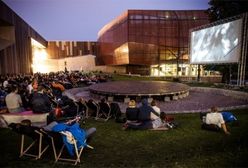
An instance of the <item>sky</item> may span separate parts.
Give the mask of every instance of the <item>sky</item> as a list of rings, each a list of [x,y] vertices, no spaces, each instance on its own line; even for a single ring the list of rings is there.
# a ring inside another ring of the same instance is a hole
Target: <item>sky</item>
[[[208,0],[2,0],[44,38],[49,41],[61,40],[76,41],[97,41],[97,34],[102,27],[129,9],[137,9],[160,10],[199,10],[208,8]]]

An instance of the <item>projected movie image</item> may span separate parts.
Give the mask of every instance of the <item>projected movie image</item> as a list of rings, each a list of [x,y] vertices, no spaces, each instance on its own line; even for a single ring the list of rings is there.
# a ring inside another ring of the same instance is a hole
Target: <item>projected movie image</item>
[[[242,19],[241,19],[223,24],[208,28],[192,32],[191,33],[191,42],[190,63],[193,64],[202,64],[225,63],[234,63],[239,61],[240,54],[241,40],[241,33]]]

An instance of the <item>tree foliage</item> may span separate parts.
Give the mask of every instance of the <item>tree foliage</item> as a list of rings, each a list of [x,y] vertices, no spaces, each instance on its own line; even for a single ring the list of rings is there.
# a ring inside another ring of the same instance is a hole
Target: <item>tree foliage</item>
[[[242,13],[248,12],[248,1],[246,0],[210,0],[208,4],[210,5],[210,7],[207,11],[208,15],[209,15],[210,21],[215,21],[227,18],[228,17],[230,17],[241,14]]]
[[[223,19],[241,14],[242,13],[248,12],[248,0],[210,0],[208,4],[210,5],[210,7],[207,11],[208,14],[211,22],[217,21]],[[218,71],[222,73],[222,82],[229,82],[230,78],[230,71],[231,69],[232,73],[237,73],[237,68],[238,66],[234,64],[230,65],[226,65],[221,64],[223,65],[206,65],[205,64],[204,69],[209,70],[214,70]]]

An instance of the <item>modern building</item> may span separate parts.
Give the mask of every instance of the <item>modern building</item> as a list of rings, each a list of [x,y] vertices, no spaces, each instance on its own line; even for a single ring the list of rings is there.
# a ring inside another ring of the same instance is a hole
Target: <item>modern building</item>
[[[20,17],[2,1],[0,1],[0,74],[17,74],[21,73],[29,74],[37,72],[47,73],[47,72],[63,70],[67,66],[68,70],[79,70],[85,68],[82,64],[89,66],[91,71],[93,63],[95,66],[95,57],[91,57],[97,54],[97,42],[71,41],[47,41],[40,35]]]
[[[160,76],[166,76],[185,75],[189,76],[197,74],[197,67],[188,63],[189,59],[189,51],[190,29],[209,23],[208,16],[204,10],[156,10],[128,10],[118,17],[103,27],[98,34],[99,52],[97,57],[99,64],[104,65],[124,66],[127,73]]]
[[[33,39],[43,46],[47,48],[47,41],[40,35],[30,26],[12,10],[4,3],[0,0],[0,74],[5,74],[10,73],[8,74],[27,73],[32,73],[32,50],[31,39]]]
[[[47,72],[64,70],[65,66],[69,70],[99,70],[111,72],[118,71],[116,72],[158,76],[196,76],[197,72],[196,65],[188,65],[189,51],[189,35],[190,29],[209,23],[208,17],[204,10],[177,11],[145,10],[128,10],[105,26],[99,32],[99,37],[97,42],[63,41],[47,41],[5,4],[1,0],[0,8],[0,74],[11,74],[41,72],[45,73]]]

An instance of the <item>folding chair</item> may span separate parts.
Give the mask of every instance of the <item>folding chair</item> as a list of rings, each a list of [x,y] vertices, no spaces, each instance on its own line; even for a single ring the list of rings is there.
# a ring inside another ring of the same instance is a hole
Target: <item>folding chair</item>
[[[44,148],[42,144],[43,134],[40,132],[38,127],[22,125],[20,124],[11,123],[9,126],[13,131],[19,134],[21,134],[21,140],[20,153],[19,157],[26,156],[34,157],[36,159],[40,159],[43,154],[48,148],[50,146],[46,145]],[[38,150],[37,154],[30,153],[30,149],[31,151],[32,147],[35,147],[35,145],[38,145]],[[28,138],[32,138],[33,140],[33,142],[27,146],[26,144],[25,146],[25,137]]]
[[[83,115],[83,117],[87,119],[88,117],[89,119],[89,114],[88,113],[89,109],[86,103],[84,102],[78,101],[80,102],[75,102],[76,105],[78,109],[77,108],[78,113],[77,111],[78,115],[80,115],[78,114]]]
[[[90,116],[96,117],[94,118],[96,119],[98,118],[96,118],[98,113],[99,113],[100,108],[98,104],[99,103],[97,103],[91,99],[86,103],[88,110],[87,115]]]
[[[80,159],[82,152],[84,148],[85,147],[82,147],[79,149],[78,150],[77,143],[76,139],[72,136],[71,139],[72,143],[74,147],[75,153],[76,158],[74,159],[67,158],[63,158],[61,157],[65,146],[65,144],[62,145],[61,149],[60,149],[56,159],[55,162],[58,162],[59,160],[63,161],[67,161],[74,162],[74,165],[78,165],[76,164],[80,163]],[[63,135],[68,136],[68,134],[62,131],[63,132],[59,132]],[[95,149],[92,146],[88,145],[87,146],[88,148],[93,149]],[[86,139],[85,142],[86,144]]]
[[[111,106],[106,102],[102,103],[104,102],[100,102],[99,104],[100,108],[96,116],[96,120],[101,119],[105,120],[103,121],[108,121],[111,117]]]
[[[59,161],[63,161],[74,162],[74,165],[78,165],[76,164],[80,163],[80,159],[82,152],[84,148],[84,146],[80,146],[80,149],[77,145],[77,141],[76,139],[70,132],[66,131],[61,131],[57,132],[51,131],[53,132],[42,130],[41,131],[42,133],[47,134],[47,135],[51,140],[51,142],[54,154],[55,159],[55,163],[57,163]],[[61,136],[66,136],[67,139],[69,139],[71,145],[72,145],[75,157],[74,159],[72,158],[66,157],[64,156],[62,157],[63,152],[66,145],[63,143],[59,150],[56,150],[55,142],[54,138],[59,138],[54,135],[59,135],[55,133],[59,133],[61,138]],[[93,149],[93,147],[87,144],[86,147]],[[86,142],[86,138],[84,142],[85,144]]]

